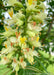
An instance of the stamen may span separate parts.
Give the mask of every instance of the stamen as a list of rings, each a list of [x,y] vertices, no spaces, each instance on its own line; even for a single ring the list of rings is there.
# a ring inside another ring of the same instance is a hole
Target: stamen
[[[34,52],[34,47],[35,49],[34,45],[32,49]]]
[[[12,48],[13,44],[11,41],[11,46]]]
[[[15,32],[17,40],[18,38],[18,33],[16,32]]]
[[[21,58],[20,62],[23,62],[24,58]]]
[[[12,60],[16,63],[17,62],[15,58]]]
[[[6,56],[5,58],[4,56],[4,60],[7,60]]]
[[[33,22],[33,26],[37,25],[36,24],[36,22]]]
[[[27,52],[29,52],[29,48],[26,48]]]
[[[7,44],[5,44],[6,49],[7,48]]]

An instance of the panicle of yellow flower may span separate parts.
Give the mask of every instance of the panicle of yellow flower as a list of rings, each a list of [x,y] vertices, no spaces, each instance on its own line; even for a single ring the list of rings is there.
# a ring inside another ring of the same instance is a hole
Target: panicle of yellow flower
[[[31,5],[33,0],[28,0],[29,5]]]
[[[8,31],[8,29],[9,28],[5,27],[5,30]]]
[[[20,38],[21,43],[23,43],[27,40],[26,39],[25,37],[21,38],[23,37]]]
[[[36,40],[38,43],[39,39],[39,35]]]
[[[9,11],[8,9],[8,12],[11,18],[13,15],[13,11],[12,7]]]

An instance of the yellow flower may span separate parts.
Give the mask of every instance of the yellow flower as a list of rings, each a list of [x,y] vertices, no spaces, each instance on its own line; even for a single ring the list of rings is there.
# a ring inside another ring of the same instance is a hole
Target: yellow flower
[[[9,28],[5,27],[5,30],[8,31],[8,29]]]
[[[28,0],[29,5],[31,5],[33,0]]]
[[[7,44],[5,44],[6,49],[7,48]]]
[[[21,38],[23,37],[20,38],[21,43],[25,43],[26,39],[25,37]]]
[[[12,7],[9,11],[8,9],[8,12],[11,18],[13,15],[13,11]]]
[[[29,63],[31,63],[32,64],[34,60],[34,58],[30,56],[28,59]]]
[[[37,37],[36,41],[38,42],[39,41],[39,37]]]

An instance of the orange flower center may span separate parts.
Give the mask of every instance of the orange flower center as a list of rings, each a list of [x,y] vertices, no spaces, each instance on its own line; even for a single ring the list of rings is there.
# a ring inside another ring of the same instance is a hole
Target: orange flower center
[[[36,24],[36,22],[33,22],[33,26],[37,25]]]
[[[26,48],[27,52],[29,52],[29,48]]]
[[[13,44],[11,41],[11,46],[12,48]]]
[[[20,61],[23,62],[24,59],[22,57]]]
[[[6,56],[5,58],[4,56],[4,60],[7,60]]]

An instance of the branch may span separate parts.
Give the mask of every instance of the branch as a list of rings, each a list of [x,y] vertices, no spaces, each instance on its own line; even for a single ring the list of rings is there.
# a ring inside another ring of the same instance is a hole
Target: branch
[[[53,18],[50,24],[49,25],[48,31],[47,32],[45,36],[42,40],[42,45],[43,43],[48,36],[52,28],[52,25],[54,20],[53,16],[54,18],[54,13],[52,17]]]

